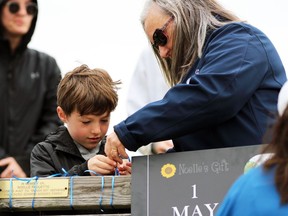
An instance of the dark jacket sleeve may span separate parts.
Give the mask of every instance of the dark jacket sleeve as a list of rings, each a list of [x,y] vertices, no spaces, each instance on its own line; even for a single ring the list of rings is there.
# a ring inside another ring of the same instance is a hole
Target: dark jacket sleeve
[[[41,177],[48,176],[59,173],[52,159],[53,149],[51,144],[42,142],[36,145],[33,149],[31,153],[30,163],[31,175],[29,176],[33,177],[36,176]]]
[[[80,176],[91,175],[87,172],[83,172],[88,169],[87,165],[87,161],[77,164],[73,159],[73,155],[67,156],[61,155],[64,157],[58,156],[52,144],[46,142],[42,142],[37,144],[33,149],[31,153],[30,165],[31,169],[31,177],[36,176],[41,177],[45,177],[57,174],[60,176],[66,176],[64,175],[72,176],[76,175]],[[62,170],[63,166],[62,165],[73,168],[67,170]]]
[[[69,170],[67,172],[69,176],[75,176],[73,175],[80,176],[90,176],[90,173],[88,172],[84,172],[88,170],[88,164],[87,166],[88,161],[85,161],[85,162],[79,165],[75,165]]]
[[[57,87],[61,79],[61,72],[54,58],[45,54],[42,54],[47,57],[46,63],[40,67],[46,67],[40,69],[45,70],[47,75],[45,79],[46,91],[45,97],[43,101],[43,106],[42,113],[38,122],[38,126],[33,135],[30,139],[28,145],[27,152],[31,152],[36,143],[43,141],[46,135],[47,135],[52,131],[56,130],[59,125],[62,125],[62,123],[58,117],[56,110],[57,106]]]

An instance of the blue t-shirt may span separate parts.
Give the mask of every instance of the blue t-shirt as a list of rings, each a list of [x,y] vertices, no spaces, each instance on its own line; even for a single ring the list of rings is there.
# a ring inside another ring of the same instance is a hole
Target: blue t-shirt
[[[275,168],[268,171],[264,171],[263,166],[259,166],[259,167],[251,169],[249,172],[243,175],[238,179],[236,181],[229,190],[219,208],[217,211],[216,216],[281,216],[288,216],[288,204],[281,205],[280,201],[280,197],[274,183]]]

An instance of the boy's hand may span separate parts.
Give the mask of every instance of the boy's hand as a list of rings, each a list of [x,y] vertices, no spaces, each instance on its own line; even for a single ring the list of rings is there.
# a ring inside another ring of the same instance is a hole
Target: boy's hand
[[[114,173],[115,169],[116,165],[117,166],[116,162],[107,157],[103,155],[97,155],[89,159],[87,165],[89,170],[91,170],[97,173],[98,174],[103,175],[107,175],[113,173]],[[95,175],[93,174],[91,173],[91,175]]]
[[[118,164],[117,167],[120,175],[130,175],[132,172],[132,163],[127,160],[123,160],[123,163],[122,164]]]

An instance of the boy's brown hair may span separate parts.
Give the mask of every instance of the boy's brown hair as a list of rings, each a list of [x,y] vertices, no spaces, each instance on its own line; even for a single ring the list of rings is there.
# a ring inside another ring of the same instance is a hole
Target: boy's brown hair
[[[102,69],[97,68],[91,69],[86,65],[82,65],[67,73],[60,82],[58,86],[57,93],[57,104],[62,108],[66,115],[70,116],[73,111],[78,111],[80,115],[94,114],[95,115],[101,115],[107,112],[110,113],[116,108],[118,101],[117,89],[117,85],[122,83],[119,81],[113,81],[108,72]]]

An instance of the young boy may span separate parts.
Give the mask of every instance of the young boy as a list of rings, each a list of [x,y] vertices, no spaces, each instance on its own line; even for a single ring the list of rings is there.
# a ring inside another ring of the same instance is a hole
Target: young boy
[[[106,134],[109,126],[110,118],[110,114],[116,107],[118,102],[117,87],[120,81],[114,82],[106,71],[99,69],[90,69],[85,65],[81,65],[65,75],[58,86],[57,95],[57,104],[58,102],[57,112],[59,117],[66,126],[60,126],[57,131],[47,136],[46,140],[37,144],[34,148],[31,154],[31,176],[48,176],[59,173],[67,172],[68,175],[93,175],[97,174],[101,175],[114,174],[117,163],[105,156],[104,147],[106,140]],[[126,172],[124,166],[119,167],[121,174],[128,174],[130,170]]]

